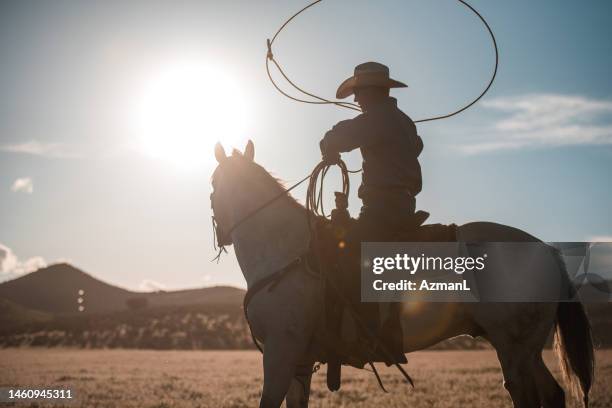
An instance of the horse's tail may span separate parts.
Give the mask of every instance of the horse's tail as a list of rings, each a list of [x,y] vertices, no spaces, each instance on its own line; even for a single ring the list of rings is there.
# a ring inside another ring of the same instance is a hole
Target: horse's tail
[[[571,386],[571,391],[579,400],[581,395],[584,407],[588,408],[589,393],[594,377],[594,351],[590,323],[585,312],[583,305],[575,296],[571,296],[572,301],[562,301],[558,303],[554,350],[559,360],[562,374],[567,384]],[[565,264],[559,255],[560,266],[567,277]],[[575,290],[568,277],[568,283],[571,294],[575,295]]]
[[[555,351],[560,362],[561,371],[565,380],[571,387],[573,393],[578,397],[582,394],[582,398],[585,408],[588,407],[589,392],[591,387],[594,375],[594,353],[590,325],[583,306],[579,301],[573,302],[559,302],[557,312],[557,323],[555,337]]]

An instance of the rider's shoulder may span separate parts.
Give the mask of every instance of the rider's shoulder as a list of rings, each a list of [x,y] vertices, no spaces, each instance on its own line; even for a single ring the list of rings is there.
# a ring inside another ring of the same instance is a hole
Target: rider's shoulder
[[[364,121],[365,119],[366,121],[368,117],[366,113],[360,113],[360,114],[352,118],[347,119],[339,121],[334,126],[334,128],[350,126],[357,124]]]

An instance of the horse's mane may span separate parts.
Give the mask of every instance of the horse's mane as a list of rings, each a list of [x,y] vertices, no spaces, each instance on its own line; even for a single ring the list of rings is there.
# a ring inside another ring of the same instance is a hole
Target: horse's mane
[[[232,166],[239,167],[239,170],[242,176],[252,182],[261,182],[264,184],[271,184],[279,194],[286,189],[285,182],[281,179],[274,176],[259,164],[244,157],[238,150],[234,149],[231,156],[227,158],[223,165],[219,165],[213,173],[211,180],[213,185],[218,173],[226,166]],[[303,207],[289,192],[285,195],[290,202],[303,209]]]

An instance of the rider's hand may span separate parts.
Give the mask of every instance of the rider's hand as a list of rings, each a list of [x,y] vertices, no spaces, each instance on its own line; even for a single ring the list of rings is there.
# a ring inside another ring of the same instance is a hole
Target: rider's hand
[[[336,151],[329,149],[324,137],[319,144],[322,156],[322,161],[327,165],[334,165],[339,163],[340,159],[340,153]]]
[[[340,161],[340,154],[338,153],[324,153],[322,156],[322,161],[327,165],[334,165],[339,163]]]

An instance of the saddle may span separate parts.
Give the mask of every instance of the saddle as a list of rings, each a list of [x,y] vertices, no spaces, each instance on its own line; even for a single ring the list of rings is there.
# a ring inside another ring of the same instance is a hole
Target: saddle
[[[364,368],[367,363],[376,371],[372,363],[377,362],[396,365],[407,362],[402,350],[402,337],[398,304],[388,304],[386,308],[379,307],[379,320],[384,336],[368,331],[365,322],[367,317],[359,314],[363,312],[352,306],[345,285],[340,283],[346,278],[346,270],[342,278],[341,265],[341,252],[347,245],[346,239],[358,221],[350,217],[346,208],[339,207],[332,211],[331,221],[321,216],[315,220],[314,236],[311,244],[318,268],[322,277],[325,311],[319,338],[324,348],[322,362],[328,363],[327,378],[327,386],[332,391],[339,390],[341,383],[341,365],[350,365],[357,368]],[[430,214],[424,211],[418,211],[391,237],[396,241],[431,242],[456,242],[456,225],[431,224],[423,225]],[[350,269],[349,279],[354,279],[353,284],[360,285],[360,271]],[[394,346],[389,344],[385,339],[395,338]],[[351,264],[359,265],[360,260],[354,259]],[[359,251],[355,252],[351,257],[360,257]],[[398,312],[390,313],[395,307]]]

